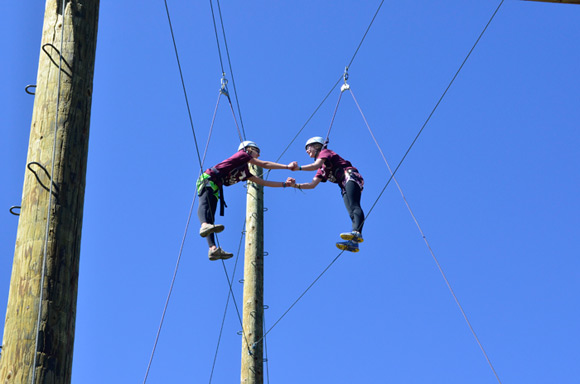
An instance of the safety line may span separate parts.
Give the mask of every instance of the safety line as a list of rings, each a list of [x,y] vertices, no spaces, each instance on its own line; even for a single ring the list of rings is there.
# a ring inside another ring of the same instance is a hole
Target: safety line
[[[191,110],[187,94],[184,78],[182,68],[180,62],[177,46],[173,29],[170,15],[168,7],[167,0],[164,0],[165,7],[172,39],[178,67],[182,86],[189,118],[194,140],[196,150],[201,171],[203,172],[203,168],[199,150],[192,117]]]
[[[332,87],[327,93],[323,99],[315,109],[294,137],[283,151],[275,161],[275,162],[279,162],[280,160],[294,142],[298,137],[314,116],[326,101],[343,78],[342,74]],[[269,175],[270,170],[266,173]]]
[[[57,96],[55,112],[54,135],[51,159],[50,187],[47,211],[47,218],[45,230],[41,275],[39,290],[38,317],[37,317],[34,350],[34,355],[32,367],[31,383],[34,384],[36,380],[36,368],[38,356],[38,347],[42,309],[42,304],[44,297],[44,286],[48,248],[48,238],[51,218],[53,191],[53,181],[55,166],[55,162],[57,138],[61,85],[61,76],[63,57],[64,30],[66,26],[65,11],[66,13],[66,2],[63,0],[61,12],[62,14],[62,23],[60,47],[59,55]]]
[[[372,206],[367,215],[366,220],[374,208],[394,176],[404,161],[421,134],[428,123],[450,88],[468,59],[497,13],[505,0],[501,0],[501,2],[492,15],[490,19],[479,36],[460,66],[447,87],[437,102],[435,106],[410,145],[404,155],[399,162],[392,175],[388,180],[375,202]]]
[[[341,101],[342,95],[343,92],[341,91],[339,95],[339,96],[334,112],[332,116],[331,122],[329,127],[327,133],[325,140],[325,147],[328,143],[330,134],[335,118],[339,105],[340,101]]]
[[[286,315],[302,298],[315,284],[327,271],[338,259],[345,251],[343,249],[331,262],[318,276],[306,289],[293,303],[267,331],[262,336],[256,343],[258,343],[263,340],[266,336]]]
[[[219,41],[218,33],[217,28],[212,0],[209,0],[213,23],[217,46],[219,58],[222,73],[225,77],[225,71],[223,66],[223,62],[221,53],[221,49]]]
[[[368,218],[381,197],[412,148],[416,142],[432,116],[456,78],[478,43],[499,10],[504,1],[502,0],[476,41],[449,84],[418,133],[407,150],[383,188],[376,200],[367,214],[364,221],[368,220]],[[263,336],[262,339],[269,333],[306,293],[342,254],[343,250],[303,293],[274,324]],[[279,160],[313,116],[329,95],[327,96],[311,116],[307,122],[300,130],[296,136],[278,159]],[[492,367],[497,380],[501,383],[495,371]],[[341,77],[334,86],[331,91],[332,92],[342,77]]]
[[[346,68],[348,69],[351,65],[355,58],[365,39],[381,8],[384,2],[384,0],[382,0],[373,17],[358,46],[355,51],[355,52]]]
[[[210,140],[212,135],[218,108],[223,93],[220,89],[220,91],[218,94],[218,99],[216,103],[216,107],[214,109],[214,114],[213,114],[206,144],[204,151],[202,164],[206,163],[205,162],[205,159],[208,152]],[[220,247],[219,238],[218,234],[216,232],[214,235],[216,242],[217,247]],[[201,168],[200,177],[203,170],[203,165]],[[212,217],[212,219],[215,224],[215,217]],[[235,115],[234,117],[234,122],[235,120]],[[228,98],[229,100],[229,95]]]
[[[233,118],[235,123],[239,138],[240,138],[240,142],[244,141],[245,139],[240,132],[240,128],[238,125],[237,121],[231,100],[231,99],[228,94],[228,99]]]
[[[246,133],[244,129],[244,122],[242,118],[242,111],[240,108],[240,104],[238,96],[238,92],[236,86],[236,81],[234,75],[234,71],[232,67],[232,61],[230,57],[230,51],[228,47],[228,41],[226,36],[226,32],[222,15],[222,11],[219,0],[216,1],[218,7],[218,11],[220,18],[220,22],[222,29],[222,33],[224,37],[224,46],[226,49],[226,55],[228,59],[228,65],[230,69],[230,73],[232,76],[232,83],[234,87],[234,96],[236,100],[236,104],[238,108],[238,115],[240,118],[240,124],[242,127],[242,133],[245,141],[246,139]],[[213,6],[212,8],[212,16],[213,14]],[[222,67],[222,74],[223,72],[223,65]]]
[[[174,285],[178,271],[179,265],[183,251],[184,245],[187,235],[188,229],[194,206],[195,201],[197,197],[197,194],[194,194],[185,229],[180,248],[173,276],[167,298],[164,307],[160,323],[155,340],[152,352],[149,361],[143,383],[145,384],[147,380],[154,356],[162,328],[167,310]]]
[[[175,268],[168,295],[165,303],[153,348],[148,365],[143,383],[145,384],[147,380],[154,356],[164,321],[165,316],[173,289],[177,274],[183,249],[189,226],[196,198],[197,198],[197,191],[195,191],[185,228],[184,233]],[[196,146],[198,157],[200,160],[200,175],[203,171],[203,164],[205,161],[212,133],[218,106],[220,101],[221,93],[220,93],[217,100],[207,140],[203,155],[203,161],[200,157],[196,139]],[[219,247],[219,240],[216,233],[216,241]],[[184,87],[184,91],[187,102],[187,95],[185,91],[185,85]],[[195,138],[195,132],[192,125],[192,130],[194,133],[194,140]],[[190,120],[191,118],[191,112],[190,114]],[[183,80],[182,83],[184,85]]]
[[[484,348],[476,334],[464,310],[452,288],[441,266],[432,249],[428,240],[408,202],[402,188],[395,177],[393,175],[393,180],[397,187],[410,214],[427,246],[427,247],[439,270],[448,288],[452,295],[476,341],[493,373],[501,384],[498,376]],[[352,97],[380,153],[390,173],[393,174],[393,173],[384,153],[375,137],[365,116],[355,96],[353,91],[349,88]]]
[[[157,334],[146,372],[145,378],[143,383],[145,384],[148,376],[160,335],[166,313],[176,278],[181,257],[191,218],[195,201],[197,197],[197,191],[195,191],[188,217],[184,233],[175,268],[168,295],[165,304]],[[219,93],[211,125],[209,130],[208,137],[203,155],[203,159],[199,167],[203,170],[203,163],[206,157],[213,129],[218,106],[220,101],[221,93]],[[216,233],[215,236],[216,241],[218,248],[220,245],[218,236]]]
[[[214,125],[217,113],[217,112],[221,97],[221,91],[218,95],[218,97],[212,118],[210,128],[208,135],[208,140],[206,141],[206,145],[204,149],[204,154],[202,160],[202,164],[206,163],[205,162],[205,158],[208,151],[210,141],[213,130]]]
[[[278,162],[297,138],[306,126],[326,101],[329,96],[339,83],[344,77],[342,74],[341,76],[326,95],[321,102],[300,129],[295,136],[290,142],[277,159],[276,162]],[[381,8],[385,0],[382,0],[366,30],[353,55],[350,61],[345,70],[347,72],[354,60],[365,39]],[[330,127],[329,132],[330,134]],[[327,139],[328,141],[328,134]]]
[[[197,197],[197,193],[194,193],[194,195],[185,228],[172,279],[160,322],[151,354],[146,371],[143,383],[146,383],[156,349],[172,292],[176,278],[180,261],[192,214],[195,201]],[[179,57],[177,46],[173,29],[169,10],[167,0],[164,0],[165,7],[169,26],[175,53],[185,100],[193,136],[200,169],[200,173],[203,172],[203,163],[200,154],[196,136],[190,107]]]

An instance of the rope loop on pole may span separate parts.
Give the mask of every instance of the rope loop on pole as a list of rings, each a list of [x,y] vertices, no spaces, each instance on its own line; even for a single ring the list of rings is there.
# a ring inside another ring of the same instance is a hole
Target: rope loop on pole
[[[37,162],[31,162],[27,164],[27,168],[34,174],[38,182],[46,191],[52,192],[52,195],[58,198],[59,189],[57,184],[53,181],[52,182],[52,178],[50,174],[43,165]],[[55,188],[51,191],[51,190],[52,189],[43,184],[35,170],[30,167],[33,165],[35,165],[42,169],[51,182],[53,187]]]
[[[18,210],[22,209],[21,208],[21,206],[11,206],[9,210],[12,215],[18,216],[20,215],[19,211],[18,213],[13,210],[19,209]],[[1,345],[0,347],[1,349]]]
[[[26,93],[31,95],[35,95],[35,92],[30,91],[29,89],[32,88],[36,88],[37,86],[32,84],[25,86],[25,91]]]
[[[54,65],[58,67],[60,72],[64,73],[65,74],[70,78],[72,78],[72,73],[73,71],[71,65],[66,61],[62,55],[61,51],[62,49],[62,41],[61,44],[61,50],[57,49],[53,44],[49,43],[44,44],[41,48],[46,54]],[[51,48],[57,52],[59,56],[59,63],[56,62],[51,55],[47,50],[46,47],[50,47]],[[68,69],[69,69],[70,73],[63,69],[62,67],[62,63],[64,63]],[[64,26],[63,29],[64,31]]]

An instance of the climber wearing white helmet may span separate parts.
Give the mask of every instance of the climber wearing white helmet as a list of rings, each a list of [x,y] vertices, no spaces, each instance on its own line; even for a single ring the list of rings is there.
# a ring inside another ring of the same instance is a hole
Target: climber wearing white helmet
[[[196,187],[199,198],[198,217],[201,223],[200,236],[206,237],[209,247],[208,255],[210,260],[227,259],[231,258],[233,254],[225,251],[220,247],[216,247],[214,234],[223,231],[225,227],[220,224],[215,224],[215,216],[218,200],[220,200],[220,215],[223,216],[223,210],[225,206],[223,186],[229,186],[241,181],[248,180],[260,185],[270,187],[282,187],[293,186],[295,180],[290,177],[284,182],[277,182],[264,180],[250,173],[248,163],[268,169],[297,169],[297,163],[293,162],[287,165],[266,161],[259,160],[260,150],[256,143],[249,141],[243,141],[239,146],[237,152],[227,159],[208,169],[198,178]]]
[[[354,252],[359,252],[359,243],[363,242],[362,231],[364,220],[364,214],[360,205],[361,195],[364,185],[364,180],[358,171],[349,161],[345,160],[334,152],[326,148],[325,140],[321,137],[317,136],[309,139],[306,143],[305,148],[308,156],[316,160],[312,163],[307,165],[299,166],[297,170],[308,171],[318,170],[310,183],[294,184],[294,188],[305,189],[313,189],[321,182],[330,181],[339,185],[344,202],[352,222],[352,231],[339,234],[341,238],[347,241],[337,242],[336,245],[339,249]]]

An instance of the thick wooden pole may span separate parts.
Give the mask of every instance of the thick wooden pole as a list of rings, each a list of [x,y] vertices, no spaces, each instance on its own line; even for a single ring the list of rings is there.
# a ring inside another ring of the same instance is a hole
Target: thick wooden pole
[[[241,383],[246,384],[263,384],[263,344],[262,340],[263,330],[263,254],[263,187],[248,181],[247,189],[246,231],[245,250],[243,305],[243,325],[242,350]],[[262,168],[251,165],[252,173],[262,178]]]
[[[0,362],[0,384],[54,383],[70,383],[71,379],[80,250],[92,90],[96,46],[99,0],[47,0],[46,5],[31,131],[11,280]],[[50,174],[52,173],[52,199],[47,189],[51,188]]]

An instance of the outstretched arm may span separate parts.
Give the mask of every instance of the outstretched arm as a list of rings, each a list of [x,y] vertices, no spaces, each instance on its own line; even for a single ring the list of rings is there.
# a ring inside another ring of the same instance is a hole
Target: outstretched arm
[[[270,187],[282,187],[282,188],[295,186],[294,185],[295,183],[295,179],[288,177],[286,181],[283,182],[275,181],[264,180],[260,178],[255,176],[250,176],[248,180],[260,185]]]
[[[292,163],[286,165],[268,161],[263,161],[258,159],[253,158],[249,162],[254,165],[259,166],[263,168],[270,169],[291,169],[289,170],[297,169],[297,163],[295,162],[290,162]]]
[[[294,188],[303,189],[313,189],[320,183],[321,179],[316,177],[314,178],[313,178],[311,182],[307,183],[303,183],[299,184],[297,183],[293,185]]]
[[[316,161],[310,164],[296,167],[294,170],[311,171],[319,169],[323,164],[324,163],[324,159],[317,159]]]

